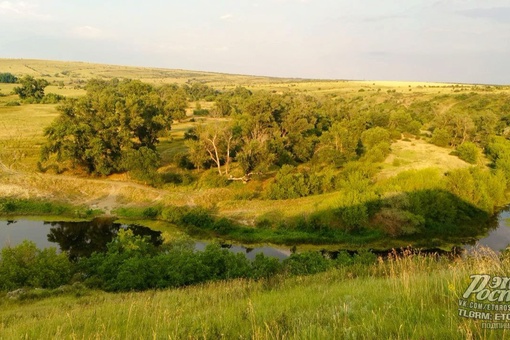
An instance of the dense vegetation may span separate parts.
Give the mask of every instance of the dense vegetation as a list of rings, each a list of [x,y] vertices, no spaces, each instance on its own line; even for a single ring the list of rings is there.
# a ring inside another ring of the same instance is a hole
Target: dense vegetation
[[[480,225],[499,207],[507,202],[506,190],[510,181],[510,143],[506,138],[510,125],[510,100],[506,95],[473,93],[434,97],[429,100],[405,102],[401,94],[371,95],[348,98],[311,96],[303,93],[254,91],[241,87],[220,91],[199,83],[158,87],[133,80],[95,80],[86,85],[87,96],[76,99],[68,99],[58,107],[61,116],[44,131],[48,141],[43,148],[40,169],[44,171],[53,167],[59,172],[70,168],[82,169],[91,174],[102,175],[128,171],[132,178],[160,187],[166,183],[216,187],[230,186],[235,181],[265,183],[240,195],[240,199],[285,200],[334,192],[338,193],[336,200],[329,208],[289,219],[259,216],[254,223],[257,229],[243,227],[232,221],[219,218],[219,222],[200,221],[194,224],[182,219],[167,218],[157,213],[150,217],[207,230],[223,236],[229,235],[243,241],[269,241],[283,243],[357,240],[361,243],[383,237],[406,239],[447,239],[453,237],[471,237],[483,232],[475,225]],[[386,180],[378,179],[379,165],[391,152],[392,142],[411,139],[426,139],[439,146],[453,148],[452,153],[474,166],[441,174],[433,170],[410,171]],[[160,170],[162,158],[157,146],[161,138],[167,137],[172,123],[186,119],[186,107],[195,100],[197,116],[184,134],[184,149],[166,161],[164,172]],[[211,102],[210,110],[201,110],[200,101]],[[488,167],[483,163],[485,156],[492,162]],[[215,216],[214,206],[207,214]],[[153,209],[165,210],[165,206]]]
[[[109,82],[96,80],[87,84],[87,96],[77,99],[70,99],[59,107],[60,118],[44,131],[49,141],[42,152],[44,161],[53,154],[58,162],[70,160],[74,165],[84,167],[89,173],[106,175],[115,172],[128,170],[143,178],[150,178],[158,167],[158,154],[154,151],[160,133],[170,129],[172,119],[176,119],[182,116],[186,103],[182,98],[178,88],[170,86],[157,90],[150,85],[135,81],[120,81],[114,80]]]
[[[267,279],[236,279],[192,286],[182,289],[150,290],[145,292],[109,293],[87,289],[83,284],[77,283],[56,288],[19,290],[11,293],[4,299],[0,299],[0,328],[4,338],[110,338],[114,339],[163,337],[184,338],[235,338],[239,337],[263,339],[285,338],[294,339],[372,338],[499,339],[508,338],[508,329],[486,329],[481,326],[481,320],[473,320],[459,316],[458,301],[470,283],[469,276],[476,272],[505,276],[510,267],[507,255],[498,256],[492,252],[480,251],[471,257],[450,259],[433,255],[421,256],[408,252],[401,255],[394,254],[384,261],[359,261],[355,264],[332,262],[336,264],[324,272],[307,276],[277,275]]]
[[[18,246],[3,248],[0,257],[0,291],[12,290],[25,287],[54,288],[67,284],[82,282],[87,286],[112,291],[124,291],[187,286],[210,281],[240,278],[265,279],[279,275],[307,275],[325,271],[335,266],[339,266],[374,263],[375,255],[366,251],[353,257],[344,252],[335,260],[329,260],[317,252],[293,254],[281,263],[277,259],[258,254],[254,261],[249,261],[243,253],[235,254],[215,244],[209,244],[203,252],[195,252],[192,244],[185,241],[177,241],[157,247],[146,237],[137,236],[130,230],[120,229],[116,238],[108,244],[106,252],[95,252],[89,257],[77,257],[71,262],[66,253],[57,254],[54,248],[38,250],[33,242],[25,241]]]
[[[8,72],[4,72],[6,73],[0,73],[0,83],[16,83],[18,80],[18,78],[12,74]]]

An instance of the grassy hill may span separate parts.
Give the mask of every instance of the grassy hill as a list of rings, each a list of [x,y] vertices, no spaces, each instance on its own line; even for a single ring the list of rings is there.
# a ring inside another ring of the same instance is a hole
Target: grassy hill
[[[453,261],[413,255],[397,257],[369,266],[345,267],[310,276],[288,278],[276,277],[258,282],[241,280],[214,283],[179,289],[114,294],[87,290],[80,286],[68,286],[53,290],[31,290],[0,301],[0,334],[3,339],[93,338],[124,339],[160,338],[179,339],[375,339],[503,339],[509,336],[507,329],[483,329],[482,321],[459,316],[459,299],[470,284],[469,276],[474,273],[487,273],[503,275],[508,272],[508,261],[500,261],[493,253],[482,251],[472,260],[458,258]]]

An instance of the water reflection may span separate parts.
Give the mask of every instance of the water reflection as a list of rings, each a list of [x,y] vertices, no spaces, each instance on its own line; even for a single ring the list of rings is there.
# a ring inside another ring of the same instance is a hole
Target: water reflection
[[[485,230],[486,236],[479,239],[474,239],[466,243],[464,247],[469,254],[478,246],[488,247],[496,252],[499,252],[507,248],[510,244],[510,229],[509,225],[510,213],[510,206],[507,207],[491,218],[487,224]]]
[[[51,222],[29,221],[0,221],[0,248],[7,246],[14,246],[25,240],[32,240],[39,248],[56,247],[68,253],[71,260],[89,256],[94,252],[103,252],[107,250],[107,244],[116,237],[120,229],[130,229],[134,235],[148,236],[152,244],[159,246],[163,244],[163,238],[161,232],[137,225],[125,225],[114,223],[114,219],[98,218],[88,222]],[[222,242],[220,246],[234,253],[244,253],[250,259],[254,259],[258,253],[283,259],[290,255],[290,250],[281,249],[269,246],[253,247],[246,247]],[[209,242],[193,241],[194,248],[199,251],[204,249]]]
[[[148,236],[155,247],[163,244],[162,233],[146,227],[135,225],[123,225],[115,222],[111,219],[105,218],[98,218],[88,222],[60,222],[20,221],[0,221],[0,248],[10,245],[14,246],[25,240],[30,240],[36,243],[37,247],[42,248],[56,246],[61,250],[67,252],[72,260],[89,256],[94,252],[101,252],[107,250],[107,245],[118,233],[121,228],[132,230],[135,235]],[[460,248],[456,248],[451,252],[445,252],[439,249],[430,249],[427,251],[445,255],[462,253],[464,249],[469,253],[475,244],[483,245],[497,251],[504,249],[510,244],[510,229],[507,225],[510,215],[510,206],[493,217],[483,228],[487,236],[480,239],[474,239],[466,243]],[[227,243],[222,243],[221,246],[235,253],[243,253],[250,259],[254,259],[257,254],[261,253],[265,255],[284,259],[297,250],[295,246],[291,248],[284,248],[269,246],[244,246]],[[194,241],[195,250],[204,250],[208,242]],[[323,255],[334,258],[338,255],[338,251],[322,250]],[[374,253],[381,256],[386,256],[388,251]]]
[[[134,235],[145,236],[149,236],[151,242],[156,246],[162,245],[163,240],[160,232],[145,227],[134,225],[125,226],[118,223],[113,223],[113,219],[102,218],[98,218],[88,222],[44,222],[47,224],[52,225],[47,236],[48,241],[58,244],[61,250],[68,252],[70,259],[74,260],[78,258],[90,256],[94,252],[103,252],[107,250],[107,244],[115,238],[121,228],[132,230]]]

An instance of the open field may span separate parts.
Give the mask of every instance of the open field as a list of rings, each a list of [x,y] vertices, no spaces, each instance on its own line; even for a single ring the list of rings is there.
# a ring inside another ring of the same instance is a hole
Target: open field
[[[239,75],[226,74],[210,72],[166,69],[125,66],[97,64],[81,62],[51,61],[26,59],[0,59],[0,72],[8,72],[18,75],[28,74],[38,78],[45,78],[51,83],[63,82],[69,91],[91,78],[111,79],[116,77],[121,78],[139,79],[154,84],[201,82],[220,89],[227,89],[242,86],[252,89],[263,89],[281,92],[288,92],[293,91],[326,95],[351,94],[376,94],[394,90],[399,93],[422,95],[435,95],[455,92],[484,91],[510,91],[510,87],[493,87],[481,85],[413,82],[379,81],[317,80]],[[55,91],[48,89],[48,92],[60,93]]]

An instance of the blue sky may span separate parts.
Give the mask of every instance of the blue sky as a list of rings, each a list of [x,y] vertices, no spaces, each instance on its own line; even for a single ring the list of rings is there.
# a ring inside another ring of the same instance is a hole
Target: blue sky
[[[510,0],[255,0],[193,0],[173,1],[151,0],[142,1],[118,0],[46,0],[6,1],[0,0],[0,58],[31,58],[82,61],[126,65],[149,66],[245,74],[291,77],[337,79],[432,81],[499,84],[510,84]]]

